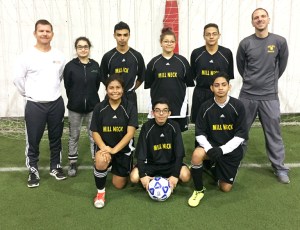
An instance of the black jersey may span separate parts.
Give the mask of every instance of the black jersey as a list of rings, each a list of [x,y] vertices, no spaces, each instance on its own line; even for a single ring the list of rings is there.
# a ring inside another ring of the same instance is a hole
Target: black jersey
[[[192,51],[191,58],[191,65],[192,71],[196,81],[196,86],[203,88],[210,89],[209,77],[220,71],[225,72],[229,75],[230,79],[233,79],[234,77],[233,56],[231,50],[222,46],[218,46],[217,52],[212,55],[207,51],[205,46],[196,49]]]
[[[102,139],[105,144],[113,148],[115,146],[120,142],[122,138],[126,135],[128,126],[132,126],[138,128],[138,116],[136,107],[130,102],[124,99],[122,99],[121,103],[116,110],[111,107],[107,99],[105,99],[97,105],[94,110],[90,128],[90,130],[94,132],[98,132]],[[128,153],[132,151],[133,147],[133,139],[130,143],[119,152],[124,153]]]
[[[111,75],[116,73],[122,75],[124,79],[125,88],[125,92],[132,91],[134,90],[136,83],[136,79],[143,83],[145,72],[145,65],[144,60],[141,54],[137,51],[131,48],[127,52],[123,54],[119,52],[115,47],[113,49],[106,53],[104,55],[101,62],[100,68],[100,72],[105,83],[107,78]]]
[[[249,138],[248,137],[247,129],[245,121],[245,109],[241,101],[235,98],[231,97],[228,102],[222,109],[215,101],[214,98],[212,98],[203,103],[198,113],[195,125],[196,125],[195,132],[196,137],[202,135],[206,136],[207,139],[213,147],[220,146],[225,144],[235,136],[245,139]]]
[[[169,59],[164,58],[161,54],[152,59],[148,64],[147,67],[145,79],[145,89],[150,88],[150,93],[152,102],[159,98],[164,97],[168,99],[170,104],[170,107],[172,111],[171,118],[186,117],[187,113],[187,86],[194,86],[192,74],[189,63],[188,63],[187,59],[180,55],[175,54]]]
[[[161,126],[156,123],[155,119],[151,119],[144,123],[141,129],[139,137],[135,154],[137,158],[139,171],[140,175],[145,175],[143,170],[145,170],[144,165],[147,164],[162,165],[171,164],[175,164],[174,171],[172,175],[176,177],[179,177],[180,170],[182,165],[183,159],[185,155],[183,142],[181,133],[179,125],[175,121],[168,119],[165,124]]]

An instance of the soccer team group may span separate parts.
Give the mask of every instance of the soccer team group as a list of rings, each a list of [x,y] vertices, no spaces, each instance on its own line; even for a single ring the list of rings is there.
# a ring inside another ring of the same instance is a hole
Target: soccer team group
[[[108,171],[112,172],[112,184],[119,189],[124,188],[129,180],[133,183],[140,183],[147,190],[153,177],[160,176],[168,179],[172,192],[179,181],[187,182],[192,178],[194,185],[194,192],[188,200],[189,207],[197,207],[204,196],[205,188],[203,184],[202,175],[204,170],[210,171],[216,180],[221,191],[228,192],[232,189],[240,163],[245,153],[249,130],[255,118],[259,116],[265,135],[267,154],[279,182],[286,184],[290,182],[288,174],[289,169],[284,164],[285,152],[280,130],[280,114],[278,92],[278,81],[287,66],[288,50],[286,39],[268,31],[269,15],[265,9],[258,8],[251,14],[251,22],[256,32],[240,41],[236,56],[237,68],[244,81],[238,99],[228,96],[231,86],[229,81],[234,78],[233,55],[229,48],[218,45],[220,34],[218,25],[210,23],[204,27],[203,34],[205,45],[194,50],[191,55],[190,64],[184,56],[174,53],[177,35],[169,28],[163,28],[160,37],[162,53],[151,59],[146,68],[142,55],[128,45],[131,30],[126,23],[120,22],[114,26],[114,36],[117,46],[103,55],[100,65],[89,56],[92,45],[87,37],[78,37],[75,42],[76,57],[66,64],[64,55],[50,44],[54,34],[51,23],[44,19],[36,21],[34,35],[37,43],[19,56],[15,69],[14,83],[21,95],[25,98],[26,146],[26,165],[29,170],[27,186],[31,188],[38,187],[40,180],[38,165],[40,141],[47,125],[50,150],[50,175],[59,180],[67,179],[61,165],[62,136],[65,108],[60,89],[60,83],[63,78],[68,100],[67,104],[69,125],[68,157],[69,161],[68,177],[76,176],[78,169],[78,144],[82,123],[90,127],[88,133],[91,155],[94,160],[94,175],[97,193],[93,203],[97,209],[105,206],[105,187]],[[137,97],[135,91],[143,82],[145,89],[150,89],[151,108],[148,116],[149,120],[143,124],[136,145],[133,138],[138,125],[138,114]],[[189,166],[184,163],[185,151],[181,133],[188,129],[188,118],[195,124],[195,146]],[[187,115],[187,87],[195,86],[192,100],[191,119]],[[101,102],[98,93],[101,82],[105,85],[106,95]],[[133,154],[137,163],[133,166]]]

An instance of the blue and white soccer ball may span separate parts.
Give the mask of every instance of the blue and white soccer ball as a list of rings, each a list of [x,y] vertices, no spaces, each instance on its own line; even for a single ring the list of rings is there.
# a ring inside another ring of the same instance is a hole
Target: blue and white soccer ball
[[[164,201],[171,195],[171,191],[170,184],[168,180],[162,177],[154,177],[153,180],[150,181],[148,189],[148,193],[150,197],[154,200],[159,201]]]

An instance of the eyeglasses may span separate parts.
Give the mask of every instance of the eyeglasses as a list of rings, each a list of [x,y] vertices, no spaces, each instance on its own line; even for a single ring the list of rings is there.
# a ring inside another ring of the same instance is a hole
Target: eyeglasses
[[[204,36],[207,37],[212,37],[210,36],[215,37],[219,35],[219,33],[215,32],[213,33],[205,33]]]
[[[89,48],[89,46],[87,45],[83,46],[79,46],[75,47],[79,50],[83,50],[82,49],[88,50]]]
[[[154,113],[161,114],[167,114],[169,111],[170,110],[166,108],[162,110],[161,110],[157,108],[155,108],[154,111]]]
[[[176,41],[168,41],[166,40],[161,42],[165,43],[163,44],[175,44]]]

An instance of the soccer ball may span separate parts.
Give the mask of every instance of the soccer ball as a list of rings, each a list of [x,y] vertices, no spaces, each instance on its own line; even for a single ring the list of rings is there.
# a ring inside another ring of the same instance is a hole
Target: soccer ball
[[[154,177],[153,180],[150,181],[148,189],[148,193],[150,197],[154,200],[159,201],[165,201],[171,194],[171,190],[170,185],[168,180],[162,177]]]

